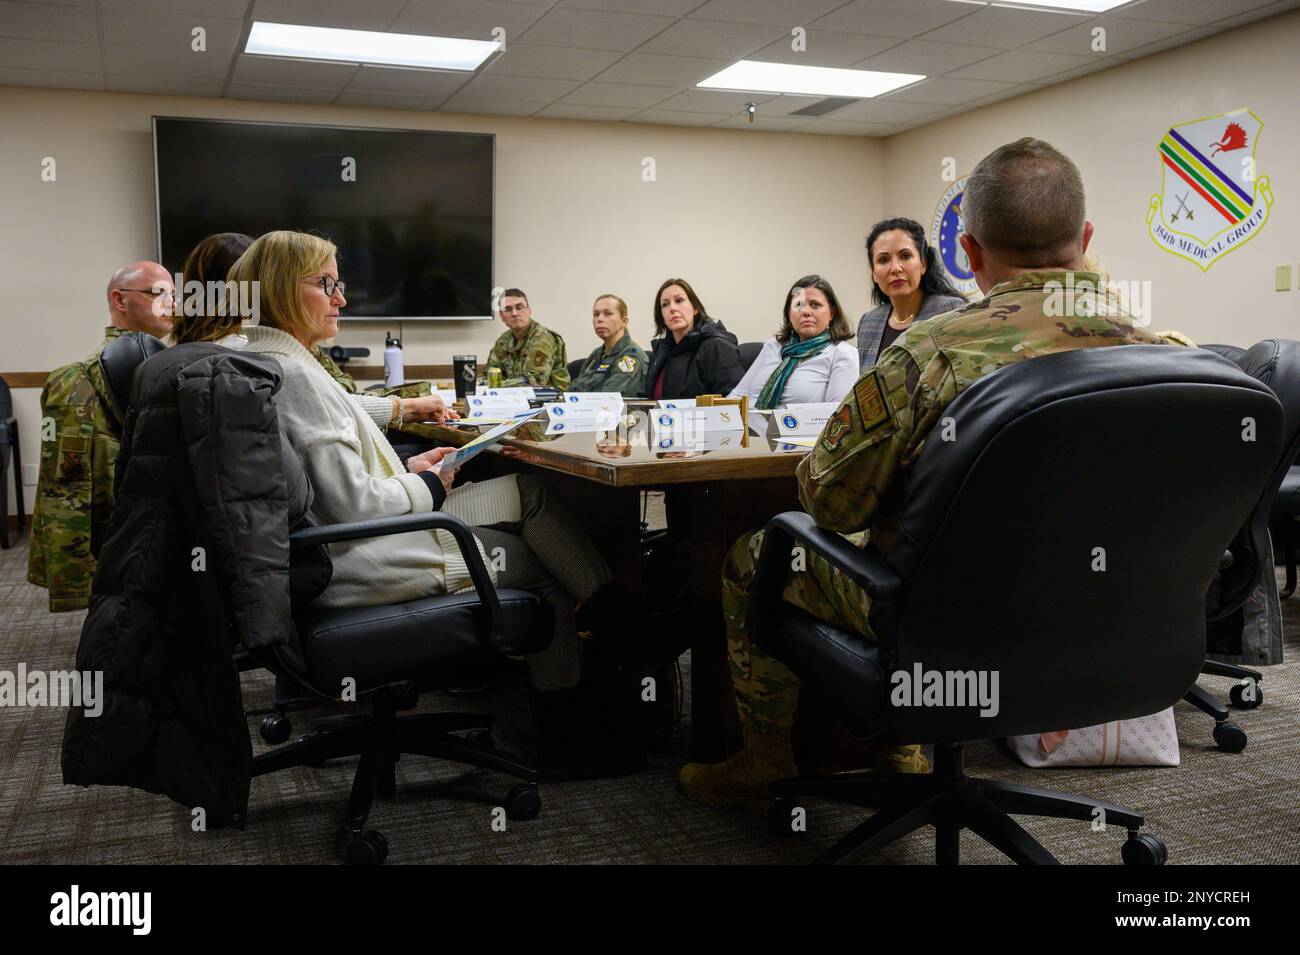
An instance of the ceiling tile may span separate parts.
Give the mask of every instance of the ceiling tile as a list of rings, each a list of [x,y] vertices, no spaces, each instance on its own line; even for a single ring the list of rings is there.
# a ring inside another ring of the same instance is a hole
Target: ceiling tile
[[[106,87],[109,91],[120,92],[150,93],[164,95],[187,96],[220,97],[224,80],[211,78],[171,76],[157,76],[139,73],[111,76],[106,79]]]
[[[814,21],[811,28],[905,38],[909,39],[927,31],[970,15],[981,8],[975,5],[945,0],[852,0],[854,1]]]
[[[0,67],[0,85],[31,86],[36,87],[93,90],[102,90],[104,86],[102,76],[96,72],[75,72],[59,70],[24,69],[5,67]]]
[[[672,56],[661,54],[631,53],[597,76],[600,81],[682,86],[692,86],[731,64],[728,60]]]
[[[1124,62],[1114,57],[1100,58],[1094,63],[1041,78],[1038,82],[1044,84],[1055,84],[1075,79],[1119,65]]]
[[[589,50],[550,46],[539,46],[517,43],[508,45],[506,50],[488,64],[486,69],[493,74],[575,80],[588,80],[618,60],[621,54],[613,51]]]
[[[225,98],[262,101],[323,104],[332,102],[337,94],[333,90],[317,88],[289,86],[278,84],[246,83],[231,83],[225,94]]]
[[[204,28],[206,53],[231,53],[237,48],[244,24],[240,20],[193,16],[153,14],[130,11],[118,11],[103,18],[103,43],[110,45],[129,47],[143,47],[176,53],[201,55],[194,51],[192,30],[197,27]]]
[[[1266,6],[1257,8],[1216,22],[1215,26],[1225,29],[1229,29],[1265,18],[1274,16],[1300,7],[1300,0],[1279,0],[1279,2],[1270,3]]]
[[[377,92],[445,98],[460,89],[471,77],[469,73],[389,68],[364,64],[345,88],[350,92]]]
[[[252,19],[273,22],[376,31],[385,31],[406,4],[406,0],[367,0],[363,5],[350,0],[255,0]]]
[[[681,16],[700,6],[701,0],[559,0],[558,6],[602,11],[661,15],[674,17]],[[546,5],[550,4],[551,0],[535,0]]]
[[[0,2],[0,36],[12,38],[88,43],[98,43],[98,30],[95,10],[77,7],[42,5],[24,2]]]
[[[846,67],[897,44],[899,38],[817,30],[809,30],[805,38],[805,50],[795,51],[791,45],[792,37],[785,36],[766,47],[753,53],[749,58],[760,61],[831,67]]]
[[[705,20],[680,20],[637,49],[643,53],[664,53],[673,55],[722,57],[739,60],[787,35],[781,28],[762,25],[723,23]]]
[[[350,64],[304,61],[270,57],[239,55],[232,81],[242,83],[257,83],[322,88],[341,90],[357,72],[357,66]]]
[[[562,46],[619,51],[631,51],[674,23],[675,19],[667,17],[573,9],[556,7],[550,10],[527,30],[520,40],[532,44]]]
[[[100,6],[104,11],[127,10],[153,13],[176,14],[188,14],[221,18],[240,19],[244,16],[248,0],[98,0]]]
[[[854,64],[855,68],[907,73],[917,73],[932,76],[941,75],[998,54],[1000,50],[991,47],[932,42],[924,40],[914,40],[902,43],[882,53]]]
[[[796,111],[821,102],[827,98],[823,96],[784,95],[775,96],[760,105],[759,110],[765,115],[788,115]]]
[[[444,94],[419,94],[349,89],[338,95],[333,101],[338,106],[362,106],[394,109],[427,110],[437,109],[448,98]]]
[[[98,69],[100,64],[99,50],[95,45],[64,42],[7,38],[0,38],[0,67],[32,69],[66,70],[69,65],[84,65]]]
[[[609,107],[633,107],[639,109],[651,107],[674,95],[677,91],[675,87],[665,87],[630,84],[619,84],[594,82],[585,84],[563,98],[559,103],[569,105],[585,105]]]
[[[640,112],[631,117],[630,121],[640,123],[672,125],[706,126],[727,118],[726,113],[704,113],[685,111],[677,111],[654,109],[648,109]]]
[[[1042,88],[1041,84],[1027,83],[1014,86],[1010,88],[980,99],[969,105],[973,108],[983,106],[1024,95],[1038,90]]]
[[[450,99],[439,108],[439,112],[470,113],[488,115],[502,115],[525,116],[531,115],[546,105],[545,103],[516,101],[485,97],[469,96],[458,94]]]
[[[888,101],[877,98],[847,106],[828,114],[826,118],[847,121],[867,122],[887,124],[903,122],[909,122],[937,111],[938,107],[932,104],[915,103]]]
[[[1115,55],[1115,59],[1127,61],[1141,58],[1191,43],[1216,34],[1220,32],[1217,27],[1196,27],[1166,39],[1121,53]]]
[[[1069,56],[1061,54],[1036,53],[1017,50],[1000,54],[949,74],[951,78],[962,78],[1018,82],[1026,82],[1066,70],[1093,64],[1093,58],[1086,56]]]
[[[905,89],[877,98],[879,102],[897,101],[943,105],[954,105],[968,102],[1015,85],[1015,83],[962,79],[934,78],[912,85]]]
[[[747,116],[743,114],[733,116],[713,124],[713,128],[726,128],[748,130],[763,132],[785,132],[797,130],[808,125],[812,119],[807,117],[765,116],[760,113],[754,117],[753,123],[749,122]]]
[[[849,122],[823,118],[818,118],[799,130],[803,133],[811,133],[854,136],[879,136],[898,127],[889,125],[859,122]]]
[[[774,25],[784,27],[787,31],[796,26],[804,26],[843,4],[846,0],[711,0],[689,14],[691,18],[737,23]]]
[[[1063,12],[1047,12],[1005,7],[988,6],[980,9],[959,21],[944,26],[925,35],[925,40],[997,47],[1004,50],[1014,48],[1077,25],[1085,18],[1078,14]]]
[[[763,104],[774,98],[769,94],[762,94],[692,89],[681,93],[656,105],[657,109],[674,111],[713,112],[729,115],[742,109],[750,102],[757,102],[762,113]]]
[[[1269,0],[1144,0],[1144,2],[1113,11],[1109,14],[1121,18],[1133,18],[1196,25],[1202,25],[1251,11],[1269,5]]]
[[[570,105],[555,104],[538,111],[535,116],[562,119],[608,121],[617,121],[625,119],[639,111],[635,108],[568,104]]]
[[[427,35],[483,39],[492,39],[492,29],[499,27],[505,30],[507,45],[521,38],[523,34],[544,12],[541,7],[516,3],[496,2],[492,0],[412,0],[389,27],[389,31]]]
[[[102,49],[106,73],[109,79],[120,76],[169,76],[224,80],[229,68],[230,54],[215,52],[198,53],[186,48],[177,52],[158,50],[143,51],[138,47],[127,47],[104,45]]]
[[[1038,52],[1059,53],[1079,55],[1111,55],[1129,50],[1167,38],[1185,30],[1183,25],[1106,16],[1092,19],[1028,45],[1025,49]],[[1093,53],[1093,30],[1099,27],[1105,29],[1105,50]]]
[[[498,76],[491,74],[480,74],[472,79],[461,92],[465,95],[478,98],[550,103],[578,88],[580,82],[567,80]]]

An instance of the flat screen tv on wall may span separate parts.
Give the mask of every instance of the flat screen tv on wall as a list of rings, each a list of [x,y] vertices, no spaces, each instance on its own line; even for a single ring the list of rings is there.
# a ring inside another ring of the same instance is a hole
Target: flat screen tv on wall
[[[386,321],[490,319],[493,283],[494,143],[493,135],[153,117],[159,261],[173,273],[179,272],[188,253],[201,238],[217,232],[242,232],[255,237],[272,230],[289,229],[323,234],[338,246],[340,277],[347,283],[345,319]]]

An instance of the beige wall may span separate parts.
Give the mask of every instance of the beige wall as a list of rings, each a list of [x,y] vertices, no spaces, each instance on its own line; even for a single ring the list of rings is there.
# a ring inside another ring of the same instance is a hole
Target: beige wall
[[[651,301],[661,279],[678,274],[692,282],[708,308],[744,341],[770,335],[790,281],[813,270],[829,277],[854,317],[866,307],[869,289],[860,240],[879,214],[882,143],[861,138],[513,118],[0,87],[0,182],[6,183],[0,250],[6,301],[0,371],[46,371],[90,351],[105,325],[104,283],[121,263],[156,255],[150,117],[154,114],[492,132],[497,136],[495,275],[497,283],[527,290],[537,319],[565,335],[571,358],[585,356],[597,342],[590,329],[590,304],[596,293],[612,291],[629,301],[635,337],[647,348],[652,330]],[[502,325],[480,322],[406,323],[401,331],[407,363],[445,363],[462,351],[485,356]],[[25,460],[37,460],[38,391],[17,392]],[[373,361],[380,361],[385,325],[345,322],[340,342],[371,346]],[[57,160],[57,182],[44,184],[39,176],[45,155]],[[642,159],[655,158],[656,181],[642,181]]]
[[[989,149],[1028,134],[1046,139],[1070,155],[1081,168],[1088,196],[1088,214],[1096,229],[1093,247],[1116,280],[1151,282],[1152,328],[1179,328],[1201,342],[1224,342],[1247,345],[1266,337],[1300,338],[1300,292],[1274,292],[1274,266],[1300,263],[1300,107],[1300,13],[1290,13],[891,137],[886,141],[884,203],[887,214],[908,215],[928,225],[946,185],[940,178],[942,158],[954,156],[958,174],[964,176]],[[1158,247],[1148,234],[1145,216],[1150,197],[1161,192],[1161,168],[1155,147],[1171,125],[1236,109],[1249,108],[1264,122],[1256,154],[1258,174],[1269,177],[1275,200],[1269,220],[1248,242],[1215,262],[1207,271]]]

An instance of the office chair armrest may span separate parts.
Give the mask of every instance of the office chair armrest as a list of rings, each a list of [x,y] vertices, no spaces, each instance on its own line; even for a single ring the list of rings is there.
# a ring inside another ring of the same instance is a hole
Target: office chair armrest
[[[767,525],[749,602],[748,617],[751,639],[762,646],[765,628],[779,618],[784,589],[792,566],[792,549],[796,541],[819,555],[844,573],[875,600],[890,601],[902,592],[902,580],[876,554],[853,544],[838,534],[818,527],[810,516],[804,512],[789,511],[772,518]]]
[[[291,533],[289,540],[291,549],[377,537],[428,529],[443,530],[451,534],[457,543],[470,574],[474,589],[486,613],[485,626],[481,635],[484,645],[490,647],[501,632],[502,611],[496,591],[470,529],[464,522],[446,512],[434,511],[363,521],[307,527]]]

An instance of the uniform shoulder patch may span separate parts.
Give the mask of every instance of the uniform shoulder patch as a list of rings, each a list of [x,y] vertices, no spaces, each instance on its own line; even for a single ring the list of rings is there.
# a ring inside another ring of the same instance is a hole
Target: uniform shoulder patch
[[[827,422],[823,429],[821,437],[821,444],[828,451],[834,452],[852,429],[852,416],[850,406],[845,402]]]
[[[863,375],[855,385],[854,392],[864,432],[870,432],[890,419],[889,411],[884,399],[877,371]]]
[[[624,355],[619,360],[617,364],[619,371],[626,373],[631,373],[635,371],[637,367],[637,360],[635,356],[631,355]]]

